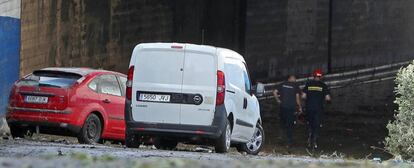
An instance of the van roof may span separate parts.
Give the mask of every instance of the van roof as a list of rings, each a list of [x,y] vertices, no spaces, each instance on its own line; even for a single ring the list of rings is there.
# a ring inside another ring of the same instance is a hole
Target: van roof
[[[163,49],[172,48],[180,49],[184,48],[186,50],[193,50],[200,51],[214,55],[223,54],[227,57],[233,58],[241,60],[245,62],[244,58],[241,55],[234,51],[229,49],[211,46],[209,45],[202,45],[186,43],[164,43],[158,42],[160,43],[142,43],[138,44],[135,48],[144,48],[142,49],[149,48],[147,49],[154,48],[165,48]],[[229,53],[230,54],[225,54],[225,53]],[[185,48],[183,47],[186,46]]]

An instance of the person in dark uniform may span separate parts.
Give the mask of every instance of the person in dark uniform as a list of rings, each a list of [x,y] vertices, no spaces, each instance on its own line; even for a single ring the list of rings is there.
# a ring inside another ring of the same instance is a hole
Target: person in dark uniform
[[[301,91],[299,87],[296,82],[296,77],[293,75],[289,75],[287,81],[280,84],[277,88],[273,93],[277,101],[280,105],[280,114],[279,112],[281,126],[284,130],[286,134],[287,140],[287,147],[290,147],[292,145],[293,141],[292,133],[294,125],[295,119],[295,114],[297,110],[301,110],[301,98],[300,100]]]
[[[320,130],[322,126],[322,122],[324,111],[324,101],[330,102],[331,100],[330,91],[328,87],[322,80],[323,74],[321,70],[318,69],[313,72],[314,79],[307,82],[303,89],[303,93],[305,93],[301,96],[305,99],[306,117],[308,122],[308,148],[318,149],[318,141]]]

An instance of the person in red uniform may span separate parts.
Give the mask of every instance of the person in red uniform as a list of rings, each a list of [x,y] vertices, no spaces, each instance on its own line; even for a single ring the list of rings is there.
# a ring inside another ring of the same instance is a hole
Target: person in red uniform
[[[313,72],[313,80],[308,81],[303,89],[303,94],[302,96],[305,100],[306,116],[308,123],[308,148],[318,149],[318,141],[320,130],[322,126],[322,122],[324,111],[324,101],[331,102],[330,90],[328,86],[322,81],[323,73],[319,68]]]

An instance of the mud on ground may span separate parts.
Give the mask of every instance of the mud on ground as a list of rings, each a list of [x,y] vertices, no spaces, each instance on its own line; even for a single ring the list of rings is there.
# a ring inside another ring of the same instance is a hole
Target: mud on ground
[[[381,163],[368,160],[356,160],[330,156],[322,156],[317,158],[301,156],[281,155],[262,153],[258,156],[254,156],[241,154],[233,150],[227,154],[222,154],[212,153],[208,150],[200,151],[194,151],[195,147],[183,146],[179,146],[179,150],[170,151],[160,150],[156,150],[149,146],[143,146],[139,149],[135,149],[125,148],[121,145],[117,144],[113,145],[84,145],[75,143],[71,139],[67,140],[56,137],[49,139],[39,136],[32,140],[28,139],[8,140],[0,140],[0,167],[143,167],[147,168],[158,167],[176,167],[207,168],[224,167],[228,168],[275,167],[309,167],[313,168],[320,167],[338,168],[347,167],[382,167],[386,168],[397,167],[414,167],[413,165],[392,161],[388,161]]]
[[[385,138],[387,135],[386,125],[392,117],[393,113],[377,111],[373,112],[369,112],[347,113],[330,109],[326,111],[324,124],[321,130],[321,137],[319,141],[320,153],[322,155],[335,155],[347,158],[362,159],[367,159],[380,158],[384,160],[392,158],[393,156],[383,151]],[[265,100],[260,102],[263,122],[266,135],[266,142],[264,152],[281,154],[286,155],[306,156],[310,154],[306,151],[307,134],[306,125],[296,124],[294,130],[294,144],[289,148],[286,147],[286,139],[279,122],[278,107],[274,100]]]

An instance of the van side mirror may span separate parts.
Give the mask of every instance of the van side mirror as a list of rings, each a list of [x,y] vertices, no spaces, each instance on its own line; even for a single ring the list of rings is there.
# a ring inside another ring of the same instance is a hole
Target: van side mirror
[[[254,87],[252,91],[253,91],[252,93],[257,97],[265,96],[264,95],[265,91],[265,87],[263,83],[258,82]]]

